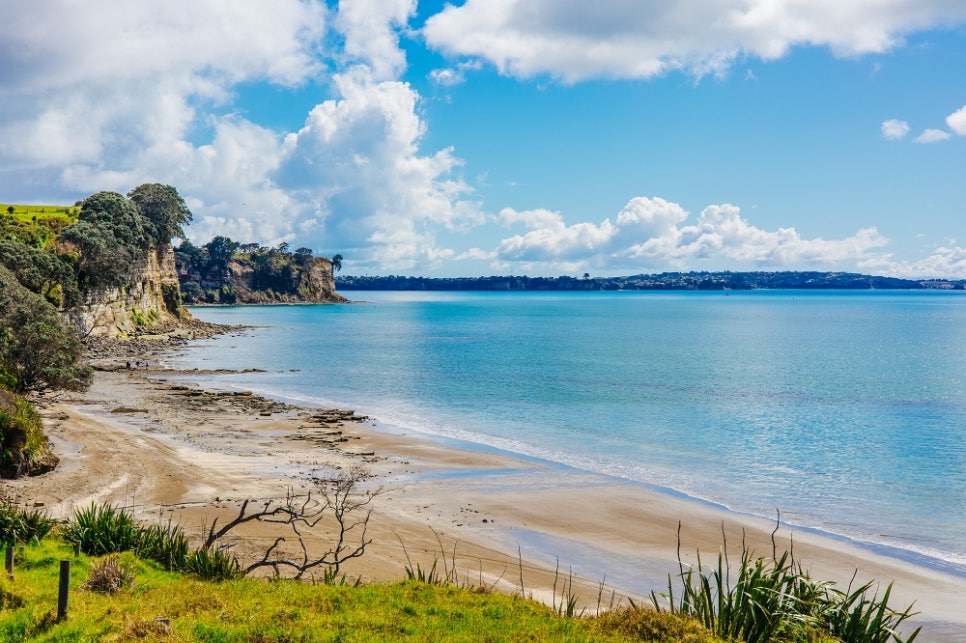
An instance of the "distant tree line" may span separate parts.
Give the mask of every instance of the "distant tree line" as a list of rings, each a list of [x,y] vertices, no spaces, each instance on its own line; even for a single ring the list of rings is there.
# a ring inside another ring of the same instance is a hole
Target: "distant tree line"
[[[658,290],[742,290],[765,289],[845,289],[854,290],[877,289],[965,289],[965,280],[915,280],[837,272],[794,271],[772,272],[671,272],[611,277],[591,277],[587,273],[581,278],[566,276],[552,277],[498,276],[459,278],[433,278],[391,275],[387,276],[338,276],[335,283],[340,290],[423,290],[446,291],[561,291]]]

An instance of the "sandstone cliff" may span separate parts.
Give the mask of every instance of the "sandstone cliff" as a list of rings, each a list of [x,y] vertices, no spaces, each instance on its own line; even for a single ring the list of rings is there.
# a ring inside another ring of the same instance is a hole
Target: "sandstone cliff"
[[[83,336],[120,336],[171,328],[179,323],[187,314],[182,307],[178,276],[173,249],[169,243],[147,251],[143,259],[139,260],[131,270],[130,280],[123,286],[98,289],[86,293],[82,303],[66,311],[65,315]]]
[[[332,263],[328,258],[305,256],[297,257],[286,253],[254,254],[235,255],[224,267],[206,267],[200,268],[179,256],[179,274],[184,303],[191,304],[259,304],[282,303],[341,303],[347,301],[336,290]]]

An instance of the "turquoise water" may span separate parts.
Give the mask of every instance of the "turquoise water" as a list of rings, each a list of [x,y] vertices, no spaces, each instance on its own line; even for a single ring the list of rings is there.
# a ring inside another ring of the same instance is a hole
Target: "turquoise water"
[[[345,406],[375,417],[380,426],[469,441],[677,491],[750,514],[773,518],[778,508],[787,522],[858,541],[927,564],[966,574],[966,295],[953,293],[760,291],[721,293],[351,293],[358,305],[200,308],[191,312],[206,321],[257,326],[243,333],[202,341],[166,362],[172,367],[265,369],[269,372],[215,376],[208,384],[239,387],[304,403]]]

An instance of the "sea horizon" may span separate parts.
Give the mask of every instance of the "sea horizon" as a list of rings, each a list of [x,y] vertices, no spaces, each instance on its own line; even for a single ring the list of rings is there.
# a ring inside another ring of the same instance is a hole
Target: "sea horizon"
[[[785,525],[839,539],[929,568],[966,577],[966,518],[955,509],[966,505],[962,475],[966,368],[956,363],[955,347],[966,329],[966,300],[953,293],[923,292],[750,291],[739,293],[472,293],[352,292],[353,298],[369,303],[347,306],[205,307],[192,310],[203,321],[245,325],[247,329],[194,343],[163,361],[169,368],[265,369],[255,373],[205,374],[199,384],[240,389],[309,406],[347,406],[374,418],[378,430],[417,434],[458,448],[493,449],[595,473],[750,516],[774,520],[778,510]]]

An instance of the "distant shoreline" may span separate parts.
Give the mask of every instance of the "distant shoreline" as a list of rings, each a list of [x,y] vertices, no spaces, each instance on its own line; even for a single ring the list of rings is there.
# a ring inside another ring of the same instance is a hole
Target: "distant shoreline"
[[[360,290],[509,291],[599,291],[640,290],[652,291],[685,290],[719,290],[723,291],[776,290],[966,290],[966,280],[937,279],[908,279],[840,272],[793,271],[783,272],[719,272],[668,272],[627,276],[592,277],[588,274],[582,277],[560,276],[554,277],[504,276],[469,277],[360,276],[339,276],[335,278],[336,288],[343,291]]]

